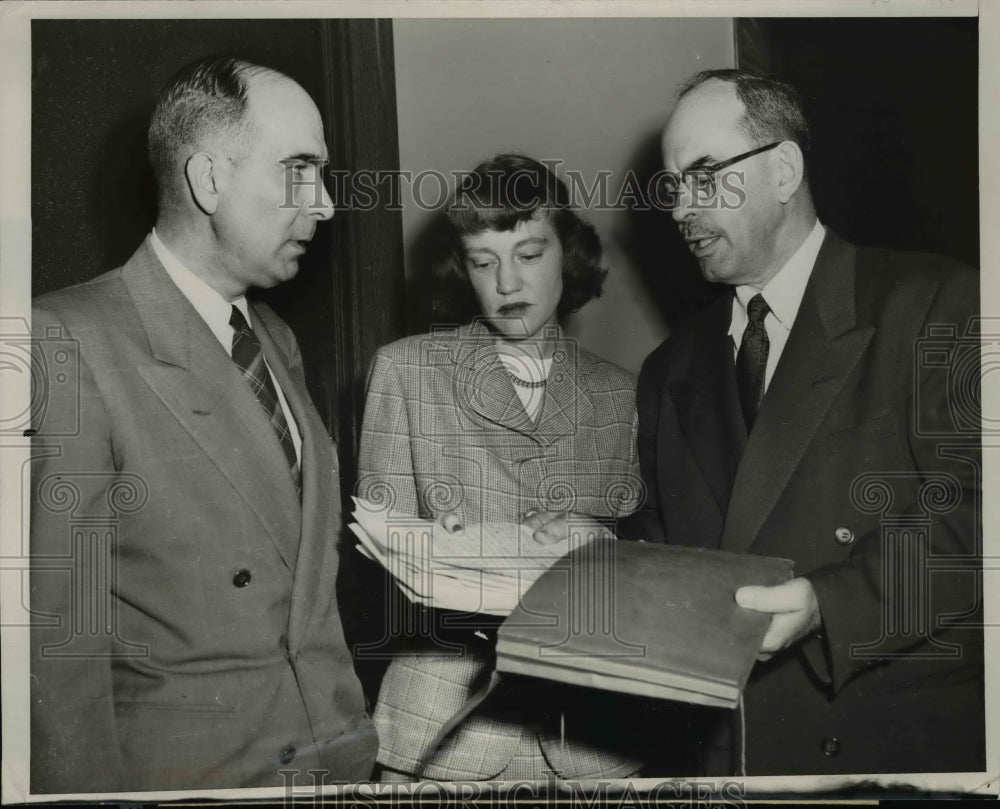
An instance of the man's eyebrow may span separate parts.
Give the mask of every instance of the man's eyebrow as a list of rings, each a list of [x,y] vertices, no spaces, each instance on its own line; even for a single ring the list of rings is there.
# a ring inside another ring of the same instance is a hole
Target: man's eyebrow
[[[696,170],[712,166],[719,162],[718,160],[711,155],[703,155],[691,163],[683,171]]]
[[[301,152],[284,158],[278,162],[284,163],[289,162],[307,162],[315,164],[324,165],[328,163],[328,159],[313,153]]]

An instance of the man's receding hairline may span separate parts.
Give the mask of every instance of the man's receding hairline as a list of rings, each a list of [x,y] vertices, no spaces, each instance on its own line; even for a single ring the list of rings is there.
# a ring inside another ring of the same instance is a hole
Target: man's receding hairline
[[[292,92],[296,91],[311,102],[315,106],[309,93],[294,79],[280,72],[270,68],[262,68],[256,76],[247,76],[245,80],[246,96],[246,106],[243,113],[244,125],[252,124],[255,120],[253,116],[254,92],[264,87],[285,84]]]
[[[726,97],[735,102],[737,106],[734,124],[738,131],[752,140],[752,136],[749,127],[748,110],[746,105],[740,97],[736,83],[733,81],[713,76],[691,86],[685,86],[679,93],[673,109],[668,117],[667,124],[664,130],[664,135],[668,131],[675,118],[677,111],[685,102],[690,103],[695,100],[701,100],[694,98],[701,89],[709,88],[708,92],[712,92],[710,85],[715,84],[730,88],[730,95]]]
[[[246,103],[236,133],[237,137],[227,137],[230,147],[237,146],[231,158],[238,163],[253,151],[254,136],[260,123],[259,115],[255,114],[254,105],[255,91],[270,85],[284,84],[297,89],[304,93],[304,89],[291,77],[275,69],[247,62],[245,70],[241,72],[241,78],[244,83],[246,98]],[[215,135],[224,134],[216,131]]]
[[[273,68],[259,65],[252,65],[243,73],[246,89],[248,94],[256,87],[272,83],[287,82],[297,87],[301,87],[296,81],[289,76]]]
[[[714,92],[720,95],[719,91],[724,88],[729,88],[726,98],[735,101],[739,108],[739,118],[746,117],[748,111],[746,105],[740,96],[737,84],[733,81],[716,77],[712,77],[684,90],[677,100],[676,106],[680,106],[685,100],[689,101],[701,91],[705,95]],[[711,86],[718,85],[718,87]]]
[[[749,109],[740,94],[737,82],[719,77],[712,77],[690,89],[693,92],[714,82],[728,88],[731,94],[731,99],[737,104],[737,115],[735,121],[735,126],[750,141],[756,141],[752,131],[753,124],[749,117]]]

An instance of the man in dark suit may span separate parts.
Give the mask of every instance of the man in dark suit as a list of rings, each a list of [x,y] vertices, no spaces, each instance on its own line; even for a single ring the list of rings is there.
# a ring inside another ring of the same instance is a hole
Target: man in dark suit
[[[983,644],[977,567],[979,494],[978,335],[962,340],[978,309],[978,277],[974,272],[942,257],[853,247],[817,220],[807,177],[808,130],[797,93],[789,85],[739,70],[700,73],[683,89],[663,134],[665,177],[661,195],[707,279],[727,284],[733,291],[692,318],[646,359],[638,384],[639,452],[648,501],[620,530],[626,536],[789,558],[795,562],[795,577],[781,586],[740,588],[737,603],[772,615],[762,650],[738,712],[705,711],[698,720],[699,742],[707,774],[795,774],[978,771],[984,769]]]
[[[124,267],[36,300],[32,325],[43,360],[55,344],[69,361],[40,363],[38,395],[47,396],[35,424],[31,525],[32,580],[31,791],[48,793],[285,785],[294,770],[299,783],[317,780],[363,780],[372,768],[378,745],[340,625],[335,588],[340,523],[336,452],[306,390],[300,354],[290,329],[271,310],[244,297],[250,287],[268,288],[292,277],[318,223],[334,213],[320,174],[328,156],[319,111],[300,85],[280,73],[239,60],[220,58],[199,62],[178,73],[160,94],[149,131],[149,151],[159,187],[159,212],[155,228]]]

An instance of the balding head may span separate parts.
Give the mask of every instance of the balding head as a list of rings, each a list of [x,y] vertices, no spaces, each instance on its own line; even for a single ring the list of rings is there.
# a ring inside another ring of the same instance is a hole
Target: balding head
[[[237,59],[209,59],[187,67],[174,77],[161,94],[150,129],[150,155],[160,187],[156,234],[180,262],[228,300],[234,300],[251,287],[268,288],[292,278],[319,222],[332,218],[333,206],[322,179],[328,156],[322,119],[312,98],[297,82],[279,72]]]
[[[811,143],[809,126],[804,112],[802,100],[797,90],[790,84],[772,77],[736,69],[721,69],[698,72],[682,86],[678,96],[678,102],[696,90],[700,93],[715,91],[734,94],[742,108],[739,125],[750,141],[760,145],[776,141],[790,141],[796,143],[805,156],[809,154]]]
[[[808,147],[808,130],[794,91],[780,82],[739,71],[725,70],[699,73],[683,88],[663,134],[664,167],[679,190],[670,211],[706,278],[712,281],[763,288],[810,233],[816,218],[806,179],[804,144]],[[710,183],[694,179],[708,177]]]
[[[260,83],[275,80],[291,81],[280,72],[246,61],[228,57],[213,57],[195,62],[178,71],[160,92],[151,120],[148,137],[148,154],[157,183],[161,205],[183,187],[185,161],[193,153],[213,145],[224,144],[233,157],[239,157],[253,141],[253,119],[249,112],[250,88]]]

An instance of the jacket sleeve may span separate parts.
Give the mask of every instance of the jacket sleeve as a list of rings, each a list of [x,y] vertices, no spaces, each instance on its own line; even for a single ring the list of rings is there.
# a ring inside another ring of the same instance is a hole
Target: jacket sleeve
[[[408,414],[406,393],[400,376],[400,370],[391,356],[383,349],[377,353],[369,370],[365,408],[359,450],[357,496],[389,507],[403,514],[420,515],[411,448],[411,427]]]
[[[641,503],[634,513],[619,520],[616,531],[622,538],[634,540],[667,541],[658,499],[657,476],[657,434],[662,392],[666,371],[667,345],[663,345],[650,354],[644,362],[637,382],[636,403],[637,415],[636,442],[636,452],[643,489]]]
[[[114,646],[114,596],[112,585],[117,558],[113,530],[93,520],[108,512],[117,484],[108,413],[79,343],[53,314],[37,308],[33,315],[33,430],[30,496],[31,659],[31,780],[33,793],[112,791],[122,788],[122,763],[116,719],[111,665]]]

